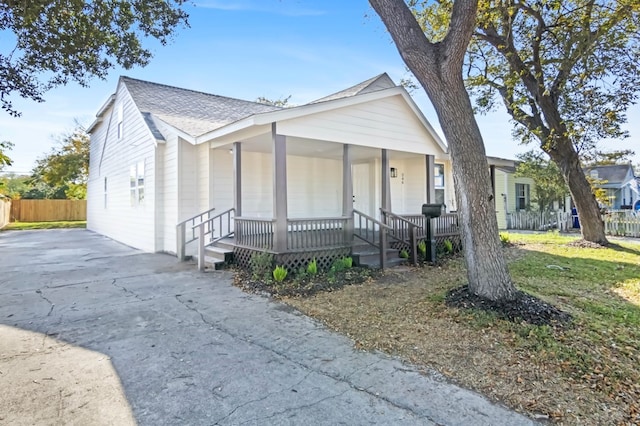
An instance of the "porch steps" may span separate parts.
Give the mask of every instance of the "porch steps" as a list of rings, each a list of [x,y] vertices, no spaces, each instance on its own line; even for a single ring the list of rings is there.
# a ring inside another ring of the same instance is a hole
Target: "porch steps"
[[[221,269],[222,266],[231,262],[233,257],[233,248],[224,243],[217,242],[210,246],[205,247],[205,265],[211,268],[216,270]]]
[[[368,245],[358,245],[353,247],[351,256],[355,265],[378,269],[380,266],[380,254],[377,249]],[[407,261],[406,259],[400,258],[399,255],[399,250],[388,248],[386,251],[386,268],[399,265]]]

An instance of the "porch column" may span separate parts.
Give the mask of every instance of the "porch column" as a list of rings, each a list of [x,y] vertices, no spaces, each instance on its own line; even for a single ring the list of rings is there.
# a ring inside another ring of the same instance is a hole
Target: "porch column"
[[[381,189],[382,187],[381,200],[381,207],[387,211],[391,211],[391,205],[390,182],[390,170],[388,153],[388,149],[382,149],[381,158],[381,165],[382,169],[381,172],[382,182]]]
[[[273,169],[273,202],[274,224],[274,250],[279,253],[286,251],[287,247],[287,181],[286,158],[286,137],[283,135],[278,135],[276,131],[276,123],[272,123],[272,147]]]
[[[234,202],[234,206],[235,212],[234,216],[238,217],[242,217],[242,199],[241,156],[241,142],[234,142],[233,145],[233,180]]]
[[[342,215],[347,218],[347,222],[345,230],[345,241],[350,242],[352,238],[354,225],[353,220],[353,190],[352,167],[351,165],[352,161],[350,145],[345,143],[343,146],[343,190],[342,211]]]
[[[432,155],[425,155],[426,165],[426,183],[427,187],[426,196],[426,203],[435,203],[435,178],[434,174],[435,166],[435,157]]]

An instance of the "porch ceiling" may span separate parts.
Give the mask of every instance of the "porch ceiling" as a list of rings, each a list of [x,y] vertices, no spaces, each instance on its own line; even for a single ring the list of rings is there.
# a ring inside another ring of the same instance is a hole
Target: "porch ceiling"
[[[287,155],[296,156],[333,159],[338,160],[342,159],[343,151],[343,144],[321,140],[287,136]],[[265,133],[242,140],[242,150],[249,152],[272,153],[272,146],[271,133]],[[355,163],[381,157],[381,149],[354,145],[351,146],[352,161]],[[388,150],[390,159],[401,159],[414,157],[421,154]],[[231,149],[231,144],[214,149],[227,150]]]

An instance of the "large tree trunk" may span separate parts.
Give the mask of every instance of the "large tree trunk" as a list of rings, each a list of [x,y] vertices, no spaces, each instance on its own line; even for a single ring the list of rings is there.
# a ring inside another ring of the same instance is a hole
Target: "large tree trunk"
[[[441,43],[429,43],[404,0],[369,0],[384,22],[405,62],[425,89],[434,106],[450,149],[464,252],[470,291],[479,296],[492,300],[513,300],[518,293],[511,281],[502,252],[498,229],[488,164],[483,141],[474,116],[470,100],[462,79],[462,62],[475,24],[477,0],[455,0],[450,25],[452,29]]]
[[[495,201],[492,190],[489,169],[483,140],[475,119],[470,101],[462,80],[461,74],[443,76],[442,83],[430,79],[427,91],[438,114],[439,120],[449,146],[453,165],[453,173],[461,234],[470,290],[475,294],[491,300],[511,300],[516,296],[516,290],[511,281],[502,252],[495,209]]]
[[[580,163],[579,157],[572,144],[568,139],[563,141],[557,141],[556,148],[545,150],[554,162],[558,165],[567,184],[576,207],[578,214],[582,236],[584,240],[603,245],[607,245],[608,241],[605,235],[604,223],[602,219],[599,207],[590,185],[585,176]]]

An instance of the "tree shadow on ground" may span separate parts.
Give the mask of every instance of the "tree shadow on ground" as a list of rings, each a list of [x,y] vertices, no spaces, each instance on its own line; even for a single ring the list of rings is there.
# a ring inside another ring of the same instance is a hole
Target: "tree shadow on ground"
[[[449,291],[446,297],[447,305],[467,309],[478,309],[492,312],[501,318],[516,322],[522,321],[535,325],[563,326],[571,322],[572,314],[583,312],[589,316],[611,315],[640,326],[640,302],[634,298],[634,294],[640,294],[640,289],[626,288],[640,276],[640,250],[616,244],[598,249],[570,246],[572,251],[567,250],[567,255],[546,253],[517,246],[508,249],[520,252],[510,263],[509,267],[516,286],[520,290],[515,300],[503,302],[493,302],[471,294],[466,286],[456,288]],[[621,255],[608,253],[611,249]],[[637,255],[637,263],[633,261]]]

